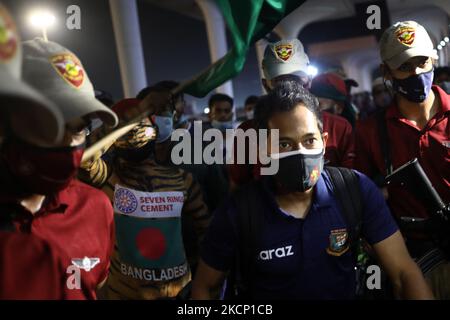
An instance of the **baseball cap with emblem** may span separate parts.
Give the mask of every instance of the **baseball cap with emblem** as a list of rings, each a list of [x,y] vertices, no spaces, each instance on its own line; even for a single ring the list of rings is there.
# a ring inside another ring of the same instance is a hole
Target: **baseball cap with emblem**
[[[22,44],[13,19],[5,7],[0,2],[0,101],[1,107],[0,112],[6,112],[11,128],[18,137],[32,143],[40,145],[49,146],[59,143],[62,138],[64,131],[64,123],[62,115],[56,105],[46,98],[36,90],[21,80],[22,68]]]
[[[262,66],[264,74],[266,80],[271,80],[279,76],[291,74],[301,76],[308,76],[308,71],[309,59],[305,52],[302,44],[297,38],[292,40],[282,40],[278,42],[268,44],[264,53],[264,58],[262,62]]]
[[[386,62],[390,68],[395,69],[399,67],[409,59],[418,56],[423,56],[438,59],[437,51],[434,49],[432,41],[424,27],[414,21],[405,21],[401,22],[398,22],[386,29],[381,38],[380,43],[380,53],[382,61]]]
[[[114,128],[118,123],[118,119],[115,113],[100,102],[95,97],[95,92],[92,84],[80,61],[75,54],[57,43],[38,38],[23,43],[24,52],[23,73],[23,77],[25,81],[41,92],[50,100],[56,104],[58,108],[62,113],[65,123],[79,118],[83,118],[87,116],[94,118],[98,118],[108,125]]]

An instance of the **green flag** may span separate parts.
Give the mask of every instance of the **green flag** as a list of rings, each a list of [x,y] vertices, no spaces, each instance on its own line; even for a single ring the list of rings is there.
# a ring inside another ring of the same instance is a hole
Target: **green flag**
[[[223,57],[191,80],[182,84],[176,91],[181,91],[196,97],[205,97],[209,92],[240,73],[244,65],[249,47],[270,32],[287,15],[307,0],[254,0],[250,1],[238,0],[215,0],[222,13],[232,36],[233,48]]]

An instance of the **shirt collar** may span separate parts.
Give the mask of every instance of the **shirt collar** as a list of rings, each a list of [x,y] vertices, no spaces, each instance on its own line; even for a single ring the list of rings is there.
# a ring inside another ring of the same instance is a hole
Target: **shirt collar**
[[[446,113],[450,111],[450,99],[448,94],[442,89],[439,86],[433,85],[432,88],[436,96],[436,98],[439,98],[441,102],[441,109],[438,113],[438,114],[442,114]],[[386,111],[386,117],[389,118],[404,119],[404,117],[401,113],[395,100],[394,98],[393,101]]]
[[[329,207],[334,205],[334,200],[333,196],[331,192],[331,187],[329,179],[325,172],[322,172],[320,177],[314,188],[312,207],[319,208],[325,207]],[[280,209],[276,201],[275,196],[273,192],[273,188],[271,186],[272,179],[266,179],[262,179],[265,191],[272,206],[273,207],[280,210]]]

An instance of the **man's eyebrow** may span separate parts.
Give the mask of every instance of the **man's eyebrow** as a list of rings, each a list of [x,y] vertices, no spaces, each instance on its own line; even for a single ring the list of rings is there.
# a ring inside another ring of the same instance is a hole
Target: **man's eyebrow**
[[[316,137],[315,136],[316,134],[312,132],[308,133],[307,133],[302,136],[302,138]]]
[[[302,134],[302,139],[314,137],[316,136],[316,133],[310,132],[311,133],[307,133],[303,135]],[[279,140],[295,140],[290,137],[285,136],[281,136],[280,135]]]

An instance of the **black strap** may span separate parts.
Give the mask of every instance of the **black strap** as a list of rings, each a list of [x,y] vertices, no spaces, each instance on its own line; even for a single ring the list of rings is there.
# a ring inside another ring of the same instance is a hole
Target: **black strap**
[[[345,221],[349,229],[349,239],[352,251],[355,255],[358,241],[361,236],[362,216],[363,205],[358,175],[352,170],[344,168],[326,167],[325,169],[330,179],[333,186],[333,192],[336,197],[341,208],[341,211]]]
[[[254,272],[257,258],[261,234],[262,224],[262,217],[264,198],[261,191],[262,187],[258,182],[253,182],[239,189],[232,195],[237,208],[238,216],[238,222],[239,242],[238,251],[236,255],[234,275],[235,279],[235,286],[238,291],[239,298],[244,297],[249,298],[253,296],[251,291],[253,287]]]
[[[391,154],[390,143],[387,126],[386,119],[385,120],[386,113],[386,109],[382,109],[376,112],[376,117],[378,129],[378,135],[380,148],[382,153],[385,165],[386,171],[383,175],[388,175],[393,172],[392,159]]]

